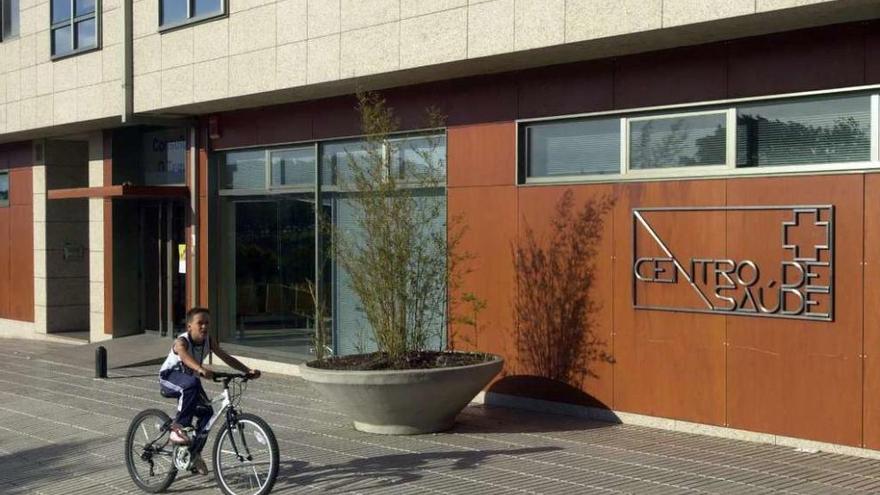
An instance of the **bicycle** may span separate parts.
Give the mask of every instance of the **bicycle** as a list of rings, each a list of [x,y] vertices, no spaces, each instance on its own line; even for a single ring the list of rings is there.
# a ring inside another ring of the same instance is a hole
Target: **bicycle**
[[[170,442],[170,427],[173,421],[164,411],[157,409],[148,409],[137,414],[131,423],[127,433],[125,445],[125,458],[129,474],[136,485],[146,492],[157,493],[167,490],[179,472],[196,472],[193,463],[195,456],[201,452],[214,425],[221,416],[225,415],[225,423],[215,437],[212,465],[219,488],[227,495],[265,495],[271,492],[278,473],[279,459],[277,440],[270,426],[261,418],[253,414],[241,413],[238,409],[248,378],[245,374],[213,372],[213,382],[223,382],[223,391],[210,402],[215,411],[203,431],[197,431],[190,445],[177,445]],[[177,398],[177,394],[161,393],[165,398]],[[204,402],[198,407],[206,407]]]

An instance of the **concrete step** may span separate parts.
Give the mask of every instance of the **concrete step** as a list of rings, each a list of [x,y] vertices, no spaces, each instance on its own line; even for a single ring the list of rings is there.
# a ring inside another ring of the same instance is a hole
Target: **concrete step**
[[[103,346],[107,351],[108,369],[123,368],[137,366],[158,365],[164,360],[171,348],[173,342],[170,337],[162,337],[155,334],[141,334],[107,340],[100,342],[68,347],[63,349],[56,349],[33,357],[37,359],[77,366],[94,367],[95,353],[98,346]]]

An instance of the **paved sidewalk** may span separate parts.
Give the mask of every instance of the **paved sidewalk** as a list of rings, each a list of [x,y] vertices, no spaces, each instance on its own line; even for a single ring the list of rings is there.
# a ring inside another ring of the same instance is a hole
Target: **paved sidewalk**
[[[375,436],[354,431],[332,405],[318,398],[301,379],[270,375],[248,385],[244,409],[262,416],[274,427],[283,461],[274,493],[439,494],[639,493],[660,494],[687,493],[764,493],[859,494],[880,493],[880,461],[820,453],[804,453],[785,448],[629,426],[608,424],[494,408],[468,407],[453,431],[444,434],[403,437]],[[158,395],[154,366],[111,371],[111,379],[94,381],[92,367],[35,359],[38,354],[63,348],[63,344],[0,339],[0,357],[4,364],[0,379],[0,494],[110,494],[139,492],[128,477],[123,460],[123,437],[131,418],[141,409],[159,407],[171,412],[175,403]],[[181,475],[169,490],[182,494],[220,493],[209,476]],[[208,394],[219,389],[211,383]]]

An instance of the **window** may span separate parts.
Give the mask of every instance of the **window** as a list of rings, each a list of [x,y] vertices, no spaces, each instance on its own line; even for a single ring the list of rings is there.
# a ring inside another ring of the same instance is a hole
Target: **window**
[[[98,44],[98,27],[97,0],[51,0],[51,49],[53,57],[59,57],[96,48]]]
[[[264,189],[266,184],[266,154],[264,150],[258,151],[244,151],[230,152],[225,155],[225,162],[222,168],[222,188],[227,189]]]
[[[599,174],[616,174],[620,172],[620,124],[618,118],[612,119],[587,119],[562,122],[544,122],[526,127],[522,137],[525,146],[524,151],[529,169],[527,174],[531,177],[546,177]]]
[[[20,17],[20,0],[0,0],[0,41],[16,37],[19,35]]]
[[[315,151],[313,146],[303,148],[274,151],[270,153],[271,179],[271,186],[300,186],[313,187],[315,183]]]
[[[169,28],[184,24],[222,15],[225,13],[225,0],[160,0],[159,24],[160,28]]]
[[[755,167],[818,163],[836,163],[866,161],[870,160],[870,128],[871,124],[870,105],[870,95],[843,96],[815,98],[789,102],[775,102],[737,107],[737,167]]]
[[[726,113],[713,113],[709,114],[686,115],[670,117],[661,116],[631,119],[629,126],[629,167],[636,170],[674,167],[724,165],[726,161]]]
[[[685,111],[673,110],[559,119],[544,119],[521,123],[519,127],[519,171],[522,182],[544,182],[575,179],[586,176],[601,180],[607,177],[658,177],[662,174],[689,175],[712,175],[745,173],[751,168],[812,166],[810,170],[851,169],[853,164],[880,168],[880,141],[876,122],[880,121],[880,93],[863,91],[737,101],[726,106],[718,105]]]
[[[445,136],[424,136],[389,140],[388,147],[388,155],[390,162],[390,172],[400,179],[422,177],[426,174],[433,174],[438,177],[445,177],[445,163],[446,149]]]
[[[0,174],[0,207],[9,207],[9,178],[8,171],[2,171]]]

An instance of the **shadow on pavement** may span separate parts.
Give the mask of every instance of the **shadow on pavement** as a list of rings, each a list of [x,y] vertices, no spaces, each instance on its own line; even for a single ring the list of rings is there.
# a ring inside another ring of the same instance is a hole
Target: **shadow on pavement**
[[[462,471],[476,469],[481,463],[494,456],[524,456],[561,450],[558,446],[502,450],[454,451],[376,456],[362,459],[357,459],[342,463],[319,466],[310,466],[300,461],[282,462],[275,489],[288,486],[313,486],[320,483],[322,492],[334,492],[348,490],[361,490],[394,487],[418,481],[423,478],[422,470]]]

